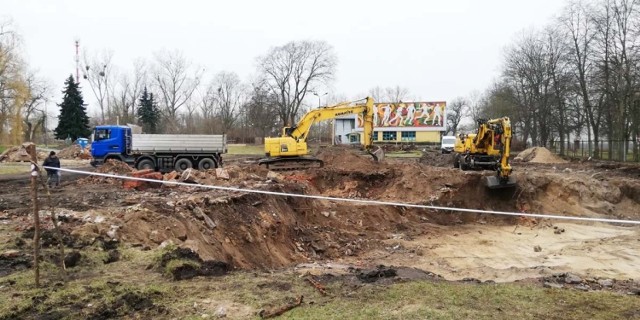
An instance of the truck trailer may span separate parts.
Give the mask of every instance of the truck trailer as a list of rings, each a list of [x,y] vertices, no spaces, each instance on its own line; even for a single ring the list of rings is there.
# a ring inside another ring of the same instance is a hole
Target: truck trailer
[[[196,168],[200,170],[212,169],[222,166],[222,159],[221,155],[227,151],[226,135],[194,135],[172,134],[132,134],[131,128],[127,126],[102,125],[94,127],[93,140],[91,147],[92,160],[91,165],[95,167],[100,166],[110,159],[122,161],[137,169],[152,169],[163,172],[178,171],[183,171],[190,168]]]

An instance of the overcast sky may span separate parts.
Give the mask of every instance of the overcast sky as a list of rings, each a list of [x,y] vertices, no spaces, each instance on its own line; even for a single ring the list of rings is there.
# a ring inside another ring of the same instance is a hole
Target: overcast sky
[[[133,59],[140,57],[151,59],[154,52],[164,49],[179,49],[196,64],[201,65],[211,74],[222,70],[233,71],[246,81],[256,71],[256,56],[264,54],[269,48],[294,40],[324,40],[333,46],[339,59],[337,73],[330,91],[353,98],[366,94],[370,88],[400,85],[409,89],[413,98],[430,101],[450,100],[475,90],[484,90],[498,74],[503,50],[522,30],[545,26],[565,3],[559,0],[515,0],[365,1],[329,0],[312,2],[299,0],[169,1],[113,0],[109,1],[3,0],[2,14],[10,17],[22,35],[29,64],[54,84],[56,103],[61,99],[60,91],[65,78],[75,72],[74,55],[74,40],[79,39],[83,50],[96,51],[107,49],[113,50],[115,63],[120,69],[131,68]],[[83,83],[86,101],[93,102],[87,83]]]

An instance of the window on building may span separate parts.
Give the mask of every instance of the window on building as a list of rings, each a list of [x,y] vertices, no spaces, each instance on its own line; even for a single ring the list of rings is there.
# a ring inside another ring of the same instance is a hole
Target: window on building
[[[404,141],[416,141],[416,132],[414,131],[407,131],[401,133],[401,140]]]
[[[384,132],[383,133],[383,141],[395,141],[397,140],[397,136],[395,131],[386,131]]]
[[[373,141],[378,141],[378,132],[375,132],[375,131],[372,133]]]

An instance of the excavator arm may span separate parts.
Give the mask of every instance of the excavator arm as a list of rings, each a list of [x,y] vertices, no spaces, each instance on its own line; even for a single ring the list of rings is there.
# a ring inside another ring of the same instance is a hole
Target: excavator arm
[[[499,141],[498,144],[493,146],[493,148],[499,151],[500,158],[498,165],[498,176],[502,179],[508,179],[512,170],[508,161],[509,159],[511,142],[512,136],[510,120],[507,116],[502,118],[494,119],[487,122],[491,126],[494,133],[494,141]],[[499,135],[497,139],[495,135]]]
[[[379,161],[384,156],[381,148],[372,153],[373,143],[373,133],[374,129],[373,118],[373,110],[374,100],[368,96],[365,103],[355,104],[351,102],[346,102],[331,106],[322,108],[314,109],[305,114],[302,118],[294,127],[283,127],[282,136],[277,138],[265,138],[265,152],[268,158],[261,160],[260,164],[270,165],[275,166],[279,163],[299,161],[297,162],[317,163],[322,162],[318,159],[307,157],[308,151],[306,143],[310,129],[314,123],[335,118],[342,115],[359,114],[363,114],[364,123],[363,126],[363,136],[362,143],[365,150],[373,156],[374,160]]]
[[[457,153],[455,165],[463,169],[490,169],[496,171],[496,175],[485,177],[486,186],[493,189],[511,187],[516,184],[509,161],[512,133],[510,119],[506,117],[488,120],[480,119],[477,122],[478,126],[476,134],[461,135],[459,136],[454,149]]]
[[[283,137],[289,136],[300,142],[306,142],[310,129],[314,123],[332,119],[342,115],[357,114],[363,114],[364,125],[363,126],[363,136],[362,145],[369,152],[373,145],[373,110],[374,100],[367,96],[365,104],[353,104],[350,102],[345,102],[335,105],[327,107],[315,109],[310,111],[293,127],[287,127],[283,128]]]

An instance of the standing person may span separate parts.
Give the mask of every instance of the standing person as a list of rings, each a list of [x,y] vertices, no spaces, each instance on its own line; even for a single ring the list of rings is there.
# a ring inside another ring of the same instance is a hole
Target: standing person
[[[47,174],[47,178],[48,176],[47,182],[50,188],[54,186],[58,187],[60,183],[60,172],[56,169],[46,168]],[[55,152],[51,151],[48,157],[44,160],[43,165],[45,167],[60,168],[60,161]]]

